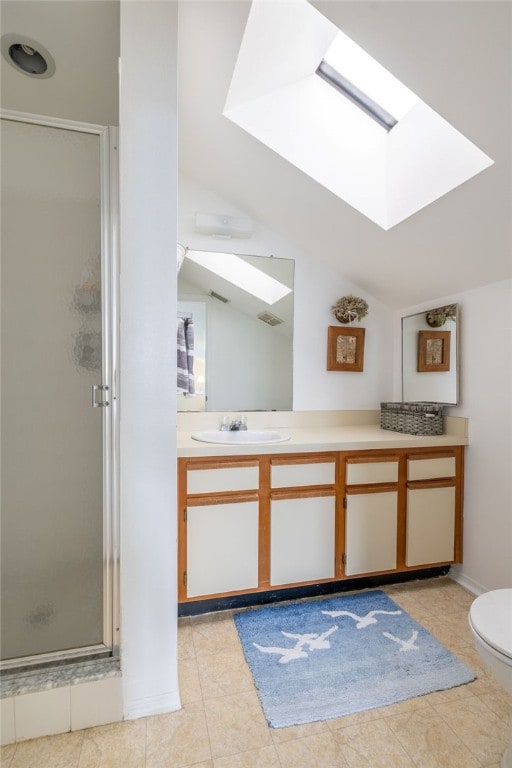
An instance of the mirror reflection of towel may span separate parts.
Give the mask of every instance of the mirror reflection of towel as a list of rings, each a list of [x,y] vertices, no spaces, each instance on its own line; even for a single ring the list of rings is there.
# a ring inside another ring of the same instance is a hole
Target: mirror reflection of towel
[[[194,394],[195,390],[193,369],[194,357],[194,328],[192,319],[179,317],[177,323],[177,390],[186,394]]]

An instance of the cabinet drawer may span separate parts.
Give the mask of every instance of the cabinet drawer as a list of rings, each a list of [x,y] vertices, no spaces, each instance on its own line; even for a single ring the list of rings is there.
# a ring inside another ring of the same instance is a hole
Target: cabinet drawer
[[[323,463],[309,463],[279,464],[271,466],[271,488],[292,487],[314,485],[331,485],[335,483],[335,461]]]
[[[241,466],[206,469],[189,469],[187,473],[187,494],[213,493],[231,491],[253,490],[258,489],[259,483],[259,468],[255,465],[252,466],[242,465]]]
[[[398,460],[382,461],[360,462],[351,462],[350,459],[347,463],[346,481],[347,485],[367,484],[378,483],[385,483],[389,482],[394,483],[398,481]]]
[[[440,458],[426,458],[418,459],[408,458],[408,480],[417,480],[452,477],[456,475],[456,465],[454,457],[444,457]]]

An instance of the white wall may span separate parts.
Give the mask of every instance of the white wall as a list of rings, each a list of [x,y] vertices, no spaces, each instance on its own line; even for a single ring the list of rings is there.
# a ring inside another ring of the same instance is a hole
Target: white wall
[[[395,340],[398,349],[400,342],[400,316],[456,301],[460,306],[461,362],[461,398],[459,406],[445,409],[449,415],[462,416],[469,418],[469,444],[466,454],[464,517],[464,563],[453,570],[454,574],[475,592],[512,586],[512,490],[511,479],[512,457],[512,281],[507,280],[456,295],[435,299],[427,304],[402,310],[396,317]],[[400,399],[400,371],[397,363],[395,370],[395,398]]]
[[[177,3],[171,2],[121,1],[120,153],[121,276],[120,281],[121,319],[120,498],[121,520],[121,656],[125,718],[129,718],[176,709],[180,706],[177,678],[176,515],[176,399],[175,395],[176,359],[172,333],[176,320],[176,188],[177,166],[176,137],[176,83]]]
[[[178,241],[191,248],[209,250],[220,248],[242,254],[263,255],[295,259],[295,273],[293,379],[293,410],[375,409],[379,407],[380,400],[391,400],[392,382],[392,313],[378,301],[343,277],[343,244],[340,243],[340,268],[338,274],[324,265],[319,254],[302,252],[275,232],[265,228],[258,223],[257,212],[239,210],[234,204],[203,188],[194,180],[179,176]],[[366,328],[364,371],[360,373],[326,371],[328,325],[339,325],[329,310],[338,297],[349,293],[354,293],[368,300],[370,311],[360,325]],[[255,222],[254,235],[248,239],[220,240],[196,233],[194,229],[195,212],[214,213],[237,216],[250,216]]]

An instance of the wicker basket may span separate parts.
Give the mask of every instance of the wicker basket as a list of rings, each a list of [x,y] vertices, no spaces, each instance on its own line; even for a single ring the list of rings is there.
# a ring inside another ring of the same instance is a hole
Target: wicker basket
[[[443,405],[425,402],[387,402],[381,404],[381,428],[408,434],[423,435],[442,435],[444,430],[443,417]]]

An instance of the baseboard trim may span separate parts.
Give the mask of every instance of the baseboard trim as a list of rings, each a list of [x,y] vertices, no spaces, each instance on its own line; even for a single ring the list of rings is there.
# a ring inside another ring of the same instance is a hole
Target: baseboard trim
[[[449,572],[451,566],[445,565],[426,569],[366,577],[345,579],[339,581],[325,582],[284,589],[279,589],[218,598],[193,601],[178,604],[178,616],[183,617],[199,615],[211,612],[249,607],[263,604],[303,598],[320,596],[335,593],[377,587],[393,583],[400,583],[418,579],[429,578],[445,575]]]
[[[124,719],[129,720],[176,711],[181,709],[181,703],[178,692],[172,692],[164,694],[135,700],[129,702],[124,701]]]
[[[463,574],[451,571],[450,578],[476,596],[483,594],[489,590],[477,582]]]

